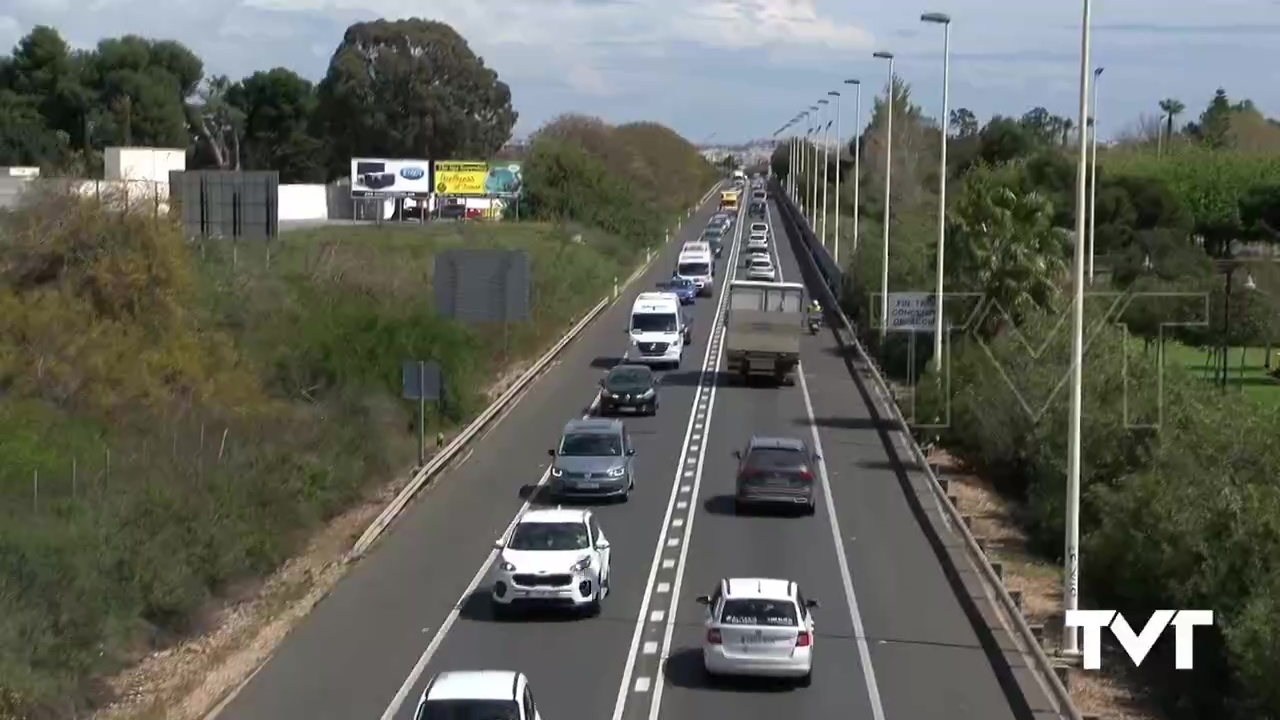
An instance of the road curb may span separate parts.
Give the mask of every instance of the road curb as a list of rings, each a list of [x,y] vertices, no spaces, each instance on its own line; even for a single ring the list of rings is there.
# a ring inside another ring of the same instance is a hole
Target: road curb
[[[362,558],[402,513],[418,493],[422,491],[434,477],[451,464],[456,456],[528,388],[548,367],[557,356],[601,314],[621,297],[621,291],[642,276],[657,259],[670,241],[678,238],[679,232],[672,234],[636,271],[599,302],[545,353],[523,373],[492,403],[474,419],[449,443],[412,476],[408,483],[384,508],[357,540],[344,558],[344,562],[351,562]],[[689,213],[696,213],[723,183],[718,181]]]

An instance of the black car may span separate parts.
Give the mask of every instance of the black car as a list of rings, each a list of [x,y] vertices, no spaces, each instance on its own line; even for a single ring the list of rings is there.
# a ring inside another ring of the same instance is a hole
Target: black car
[[[736,481],[735,508],[741,513],[750,506],[783,506],[802,509],[807,514],[814,514],[816,506],[815,483],[818,458],[802,440],[788,438],[752,437],[745,449],[733,452],[739,463]]]
[[[750,203],[748,213],[754,217],[764,217],[766,214],[765,203],[760,201],[754,201]]]
[[[648,415],[656,415],[659,405],[658,388],[661,379],[647,366],[636,364],[623,364],[613,367],[600,382],[601,387],[599,409],[600,415],[610,415],[625,409]]]

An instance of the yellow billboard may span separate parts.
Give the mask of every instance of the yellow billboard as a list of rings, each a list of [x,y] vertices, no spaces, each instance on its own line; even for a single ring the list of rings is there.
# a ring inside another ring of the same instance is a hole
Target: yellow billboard
[[[434,189],[437,194],[443,196],[486,196],[486,179],[489,173],[489,163],[484,161],[435,161],[434,166]]]

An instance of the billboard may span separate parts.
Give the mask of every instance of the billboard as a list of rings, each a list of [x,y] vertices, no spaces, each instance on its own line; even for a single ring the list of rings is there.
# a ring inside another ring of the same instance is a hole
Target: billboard
[[[514,161],[436,161],[433,168],[433,178],[434,190],[438,195],[456,197],[517,197],[521,192],[522,182],[521,163]]]
[[[431,161],[422,159],[352,158],[351,163],[351,198],[374,198],[407,197],[425,199],[432,194],[432,182]]]

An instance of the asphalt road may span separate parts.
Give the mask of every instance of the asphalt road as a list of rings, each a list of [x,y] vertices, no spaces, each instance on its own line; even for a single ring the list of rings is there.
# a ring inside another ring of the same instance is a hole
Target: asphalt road
[[[745,387],[717,382],[721,334],[716,311],[722,293],[695,304],[695,346],[681,369],[666,375],[659,416],[626,420],[637,444],[638,489],[627,504],[598,507],[613,550],[613,589],[599,618],[545,616],[498,622],[489,615],[482,578],[493,544],[528,500],[540,501],[536,488],[564,420],[581,415],[595,395],[594,380],[626,350],[625,319],[633,296],[669,275],[679,243],[673,243],[646,276],[581,337],[461,465],[439,481],[289,637],[271,660],[230,703],[220,717],[265,720],[410,718],[418,696],[433,674],[448,669],[516,668],[529,675],[540,713],[546,720],[701,720],[708,718],[844,717],[903,720],[1003,720],[1014,717],[974,632],[906,500],[891,458],[831,335],[804,336],[800,382],[788,387]],[[792,578],[820,602],[813,685],[799,690],[759,682],[708,687],[700,671],[701,609],[693,600],[723,576],[770,575]],[[737,517],[729,501],[736,462],[731,454],[754,433],[797,436],[818,447],[823,457],[823,493],[814,517]],[[783,281],[800,281],[799,265],[785,235],[773,243]],[[691,239],[705,224],[710,208],[696,214],[678,240]]]

